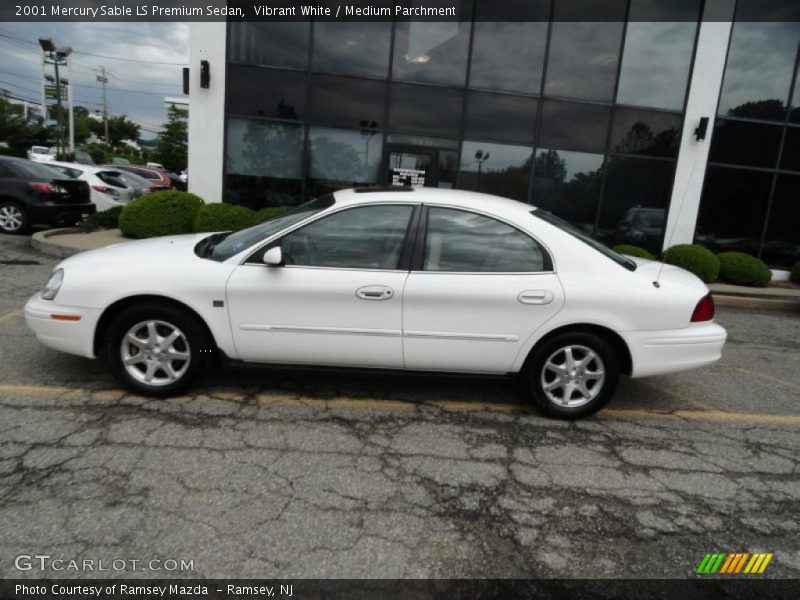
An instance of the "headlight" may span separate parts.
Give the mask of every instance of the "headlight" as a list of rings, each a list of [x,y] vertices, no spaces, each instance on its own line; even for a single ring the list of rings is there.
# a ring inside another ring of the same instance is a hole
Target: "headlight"
[[[63,282],[64,270],[60,268],[53,272],[42,290],[41,297],[46,300],[53,300],[57,294]]]

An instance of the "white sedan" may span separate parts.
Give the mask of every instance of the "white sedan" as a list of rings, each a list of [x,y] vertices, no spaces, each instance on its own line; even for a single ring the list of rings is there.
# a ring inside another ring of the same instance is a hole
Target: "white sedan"
[[[163,397],[185,391],[206,372],[215,356],[243,362],[492,374],[521,374],[536,403],[548,415],[570,419],[593,413],[610,401],[620,374],[641,377],[702,367],[719,360],[727,332],[713,321],[714,303],[705,284],[681,268],[619,255],[548,212],[515,201],[470,192],[424,188],[364,189],[334,192],[264,223],[235,233],[183,235],[126,243],[76,255],[63,261],[25,307],[26,321],[41,342],[58,350],[87,357],[104,356],[117,379],[136,393]]]

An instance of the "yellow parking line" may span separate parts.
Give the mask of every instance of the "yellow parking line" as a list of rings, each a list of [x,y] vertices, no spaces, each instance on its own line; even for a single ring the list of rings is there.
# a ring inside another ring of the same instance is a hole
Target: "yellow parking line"
[[[1,316],[0,317],[0,322],[2,322],[10,319],[20,315],[23,313],[23,309],[18,309]]]
[[[421,402],[344,397],[325,399],[308,398],[284,393],[260,393],[254,397],[261,405],[279,405],[317,407],[328,409],[358,409],[392,411],[417,410],[433,407],[448,411],[457,412],[479,411],[511,413],[536,413],[525,404],[437,400]],[[699,422],[711,422],[800,426],[800,415],[731,412],[716,410],[690,410],[664,411],[629,408],[604,408],[598,416],[625,419],[635,419],[687,420]],[[86,389],[55,386],[0,384],[0,393],[10,393],[55,396],[66,394],[72,397],[82,394],[98,398],[116,399],[125,395],[124,391],[115,389],[94,391]],[[245,398],[244,394],[227,391],[211,391],[194,397],[186,396],[175,400],[183,402],[217,400],[241,401]]]

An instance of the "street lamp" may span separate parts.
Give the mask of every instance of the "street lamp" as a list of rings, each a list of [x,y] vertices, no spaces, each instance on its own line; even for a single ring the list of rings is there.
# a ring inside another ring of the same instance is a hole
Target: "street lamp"
[[[61,97],[61,89],[62,81],[66,85],[69,80],[61,80],[59,67],[68,65],[67,59],[72,52],[72,48],[68,46],[64,46],[56,47],[51,38],[47,37],[40,37],[39,42],[44,54],[43,60],[45,65],[49,63],[54,65],[57,114],[57,156],[60,156],[64,145],[63,140],[63,111]],[[69,94],[70,114],[69,118],[70,126],[70,150],[74,151],[72,94]],[[52,81],[52,79],[45,74],[47,80]],[[43,109],[45,102],[43,97]]]
[[[369,167],[369,144],[372,137],[378,132],[374,130],[378,127],[377,122],[373,121],[362,120],[359,122],[360,132],[362,137],[365,141],[365,162],[364,167],[365,183],[369,183],[370,178],[368,173]]]
[[[475,158],[478,165],[477,186],[479,192],[481,189],[481,182],[482,164],[491,157],[489,152],[478,149],[475,154]]]

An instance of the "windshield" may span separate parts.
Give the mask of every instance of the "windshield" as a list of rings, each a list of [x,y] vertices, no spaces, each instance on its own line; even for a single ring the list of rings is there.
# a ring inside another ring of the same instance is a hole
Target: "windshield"
[[[333,194],[328,194],[305,203],[286,213],[249,228],[227,235],[213,246],[208,257],[218,261],[222,261],[286,228],[307,218],[313,214],[333,206],[334,202]]]
[[[593,238],[579,228],[547,211],[540,209],[531,212],[531,214],[570,234],[619,264],[624,267],[632,271],[636,270],[636,263],[628,258],[616,252],[607,246]]]
[[[49,148],[40,146],[34,146],[30,149],[32,153],[41,154],[49,154]]]

